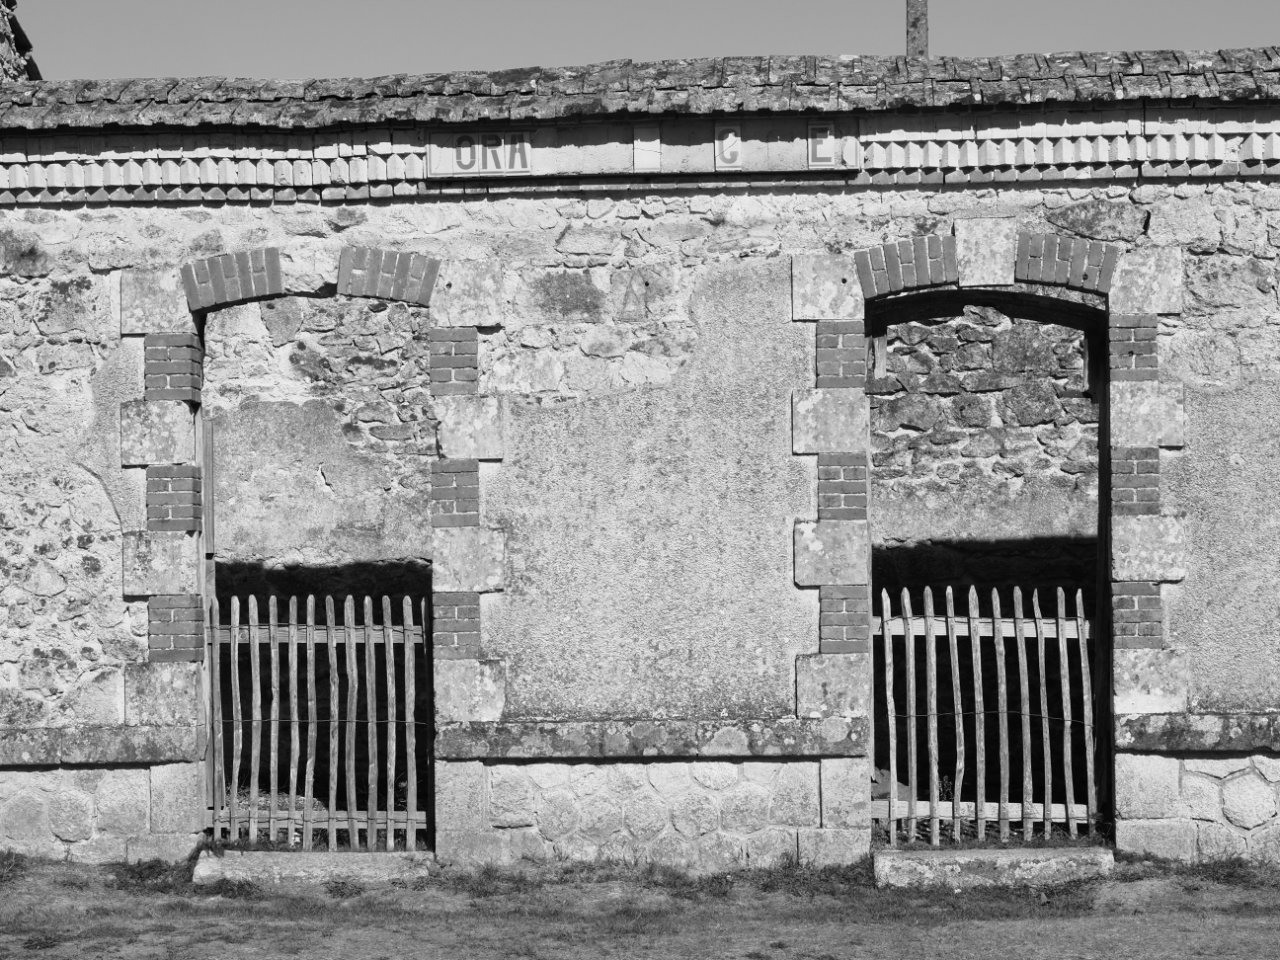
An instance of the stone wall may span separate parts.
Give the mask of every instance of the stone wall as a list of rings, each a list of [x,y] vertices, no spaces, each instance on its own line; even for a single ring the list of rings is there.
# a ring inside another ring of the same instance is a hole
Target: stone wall
[[[123,860],[182,859],[192,853],[202,836],[204,813],[200,763],[176,763],[154,766],[100,766],[53,770],[0,770],[0,847],[29,855],[94,862]]]
[[[1280,863],[1280,758],[1272,754],[1190,758],[1121,754],[1116,764],[1116,844],[1127,850],[1188,861],[1243,857]]]
[[[171,276],[181,264],[225,251],[279,247],[286,272],[319,298],[219,311],[208,317],[211,414],[280,404],[241,435],[276,438],[244,449],[242,468],[267,482],[265,463],[288,462],[282,488],[303,477],[322,543],[352,489],[401,497],[404,518],[369,539],[392,556],[421,556],[421,468],[434,454],[416,450],[440,412],[399,393],[386,357],[420,349],[414,308],[348,308],[331,296],[340,248],[350,245],[412,250],[464,266],[474,286],[442,280],[428,320],[475,333],[479,394],[506,401],[505,459],[478,462],[478,524],[506,535],[505,590],[479,596],[478,656],[505,661],[505,719],[525,721],[617,718],[796,719],[795,657],[818,650],[819,591],[795,588],[792,523],[816,517],[817,458],[793,455],[789,395],[814,385],[814,330],[791,319],[790,256],[838,254],[919,233],[946,233],[972,215],[1000,215],[1020,228],[1107,240],[1182,264],[1186,307],[1153,325],[1164,386],[1186,388],[1187,448],[1157,451],[1169,509],[1185,512],[1185,582],[1157,587],[1169,597],[1161,640],[1186,657],[1167,690],[1140,702],[1148,713],[1276,709],[1280,670],[1266,654],[1275,619],[1265,574],[1273,560],[1270,410],[1280,390],[1279,187],[1266,182],[1169,183],[823,192],[784,187],[621,190],[589,196],[496,194],[366,206],[213,206],[6,210],[0,217],[0,509],[7,569],[0,592],[0,784],[16,783],[38,765],[50,783],[69,784],[88,767],[189,762],[196,746],[162,746],[137,731],[197,725],[195,692],[164,717],[143,722],[129,690],[149,690],[145,604],[122,599],[120,537],[145,529],[143,470],[120,465],[119,404],[143,395],[141,336],[122,336],[138,276]],[[1063,471],[1088,426],[1082,413],[1063,437],[1041,423],[1056,473],[1082,486],[1089,474]],[[296,443],[275,415],[288,410],[324,418],[324,445]],[[256,546],[245,557],[304,555],[298,539]],[[1173,519],[1138,517],[1159,531],[1177,531]],[[337,363],[376,353],[362,373]],[[320,476],[330,454],[350,472]],[[355,541],[345,533],[330,543],[348,557]],[[1129,580],[1154,581],[1128,557]]]
[[[206,319],[204,409],[214,437],[214,508],[217,519],[214,552],[219,563],[333,567],[355,562],[424,558],[430,555],[430,461],[435,459],[436,425],[430,404],[426,308],[366,299],[290,297],[215,311]]]
[[[931,322],[889,322],[883,375],[869,382],[872,412],[871,520],[877,557],[876,582],[885,587],[974,583],[991,587],[1018,577],[1023,586],[1063,582],[1091,587],[1095,578],[1098,511],[1098,384],[1089,382],[1084,331],[1037,319],[1007,316],[992,306],[967,306],[962,317]]]
[[[818,864],[850,862],[867,853],[869,837],[865,789],[871,771],[865,759],[810,762],[680,762],[592,764],[537,763],[519,764],[443,763],[436,772],[450,801],[441,807],[436,851],[443,860],[454,862],[569,859],[636,863],[657,862],[703,872],[801,862]]]

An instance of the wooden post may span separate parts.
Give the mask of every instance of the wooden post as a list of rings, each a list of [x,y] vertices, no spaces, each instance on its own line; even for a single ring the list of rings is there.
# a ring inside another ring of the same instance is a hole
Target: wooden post
[[[894,686],[895,677],[892,632],[890,625],[891,611],[889,593],[882,589],[881,612],[882,634],[885,650],[885,682],[888,747],[888,805],[889,845],[896,846],[898,825],[895,804],[897,797],[897,721]]]
[[[907,55],[915,57],[928,57],[928,0],[906,0]]]

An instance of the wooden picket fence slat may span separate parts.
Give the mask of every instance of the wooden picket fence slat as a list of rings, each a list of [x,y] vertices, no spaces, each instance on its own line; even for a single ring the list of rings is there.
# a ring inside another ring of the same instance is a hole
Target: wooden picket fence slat
[[[429,668],[426,602],[405,597],[397,609],[390,597],[343,598],[340,619],[334,597],[324,597],[323,621],[317,619],[316,598],[308,595],[300,613],[298,598],[288,598],[283,621],[279,601],[270,596],[263,612],[255,596],[230,598],[225,623],[220,602],[211,601],[206,619],[211,691],[211,823],[223,841],[267,842],[310,850],[317,842],[331,850],[417,849],[430,838],[431,810],[419,807],[419,778],[430,788],[430,756],[418,756],[419,744],[430,749],[432,709],[417,698],[430,696],[430,684],[417,674]]]
[[[1005,615],[1000,591],[993,589],[983,604],[975,587],[967,590],[968,609],[958,612],[953,590],[947,587],[939,613],[932,588],[924,588],[917,600],[905,588],[896,600],[885,590],[879,591],[880,615],[873,619],[873,645],[883,668],[883,722],[875,723],[876,757],[887,758],[887,795],[872,802],[873,818],[887,827],[888,843],[925,842],[932,844],[988,839],[988,825],[993,822],[1000,842],[1094,832],[1097,815],[1092,669],[1093,637],[1080,589],[1070,599],[1062,588],[1056,589],[1056,609],[1045,615],[1038,590],[1031,590],[1028,612],[1021,587],[1012,591],[1011,617]],[[1083,780],[1077,761],[1084,758]]]

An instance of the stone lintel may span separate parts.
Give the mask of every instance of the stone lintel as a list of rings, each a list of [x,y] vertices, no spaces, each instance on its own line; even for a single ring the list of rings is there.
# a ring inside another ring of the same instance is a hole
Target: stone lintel
[[[1117,714],[1115,718],[1115,742],[1118,749],[1151,753],[1218,752],[1272,752],[1280,741],[1280,713],[1261,713],[1243,714],[1221,713],[1190,714],[1181,712],[1164,714]]]
[[[824,720],[789,718],[765,720],[644,720],[543,722],[533,721],[446,723],[438,725],[435,745],[437,757],[444,760],[511,759],[588,759],[633,757],[734,758],[770,757],[803,758],[866,756],[869,726],[865,720],[833,717]]]
[[[796,661],[796,687],[797,716],[808,719],[824,719],[828,717],[865,718],[869,713],[871,689],[871,660],[866,654],[815,654],[798,657]]]
[[[804,587],[835,585],[855,585],[869,582],[869,529],[866,521],[796,521],[793,537],[794,555],[794,578],[797,585]]]
[[[476,527],[457,527],[453,528],[437,528],[432,532],[433,548],[432,589],[437,592],[475,592],[482,593],[500,591],[504,585],[505,535],[502,531]]]
[[[797,255],[792,257],[792,318],[796,321],[855,321],[865,319],[865,300],[852,257],[826,255]]]
[[[869,444],[869,405],[864,390],[846,388],[795,390],[792,396],[793,453],[800,454],[844,453],[868,449]]]
[[[1114,710],[1118,714],[1140,715],[1145,714],[1172,714],[1183,713],[1187,710],[1190,684],[1189,669],[1185,658],[1180,651],[1168,649],[1118,649],[1113,651]]]
[[[189,534],[178,532],[128,532],[122,535],[123,595],[127,597],[170,595],[190,595],[198,592],[199,559],[197,553],[197,539]]]
[[[48,727],[0,730],[0,766],[55,766],[77,764],[153,764],[200,760],[199,726],[166,726]]]
[[[961,287],[1009,286],[1014,284],[1018,241],[1018,221],[1012,218],[974,218],[957,220],[953,226],[956,239],[959,282]]]
[[[1112,580],[1127,582],[1176,582],[1185,579],[1186,554],[1181,520],[1177,517],[1157,516],[1128,516],[1116,515],[1111,520],[1112,542]]]
[[[121,404],[121,462],[123,466],[137,466],[192,463],[195,459],[195,428],[193,411],[186,402],[179,400],[133,400]]]
[[[1182,247],[1147,247],[1129,251],[1121,256],[1116,268],[1109,295],[1109,309],[1112,314],[1126,315],[1158,314],[1163,316],[1182,312],[1184,279]]]
[[[439,421],[438,440],[441,455],[451,459],[469,459],[495,461],[503,459],[504,453],[505,418],[504,402],[499,397],[481,396],[442,396],[434,399],[433,404]]]
[[[434,659],[435,715],[437,722],[495,722],[501,719],[505,703],[507,673],[506,662],[500,659]]]
[[[198,333],[178,272],[174,269],[131,268],[120,271],[120,318],[122,335],[143,335],[157,333],[175,333],[194,334]]]

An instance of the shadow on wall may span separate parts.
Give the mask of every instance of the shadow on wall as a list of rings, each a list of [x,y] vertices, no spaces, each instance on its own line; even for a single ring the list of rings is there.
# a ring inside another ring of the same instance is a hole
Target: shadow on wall
[[[402,599],[407,596],[413,600],[415,608],[431,594],[431,568],[429,562],[405,560],[401,561],[365,562],[331,566],[270,566],[254,562],[218,563],[216,567],[216,595],[222,610],[222,619],[226,622],[230,598],[239,597],[243,606],[249,596],[255,596],[264,607],[269,597],[275,597],[283,612],[290,597],[297,597],[301,610],[308,595],[316,596],[317,616],[323,616],[324,598],[331,595],[334,599],[337,619],[341,623],[343,602],[348,595],[355,598],[359,618],[364,596],[373,597],[380,623],[382,596],[392,598],[393,625],[400,625]]]
[[[1092,537],[1040,537],[1027,539],[938,541],[896,546],[882,545],[872,549],[872,581],[877,602],[881,590],[888,590],[895,603],[902,589],[909,589],[915,598],[925,586],[931,587],[939,604],[946,586],[954,588],[958,604],[972,585],[989,601],[991,588],[999,588],[1003,594],[1017,585],[1028,595],[1031,589],[1040,589],[1042,597],[1061,586],[1072,596],[1077,589],[1083,590],[1088,609],[1092,610],[1096,591],[1098,563],[1098,540]]]

